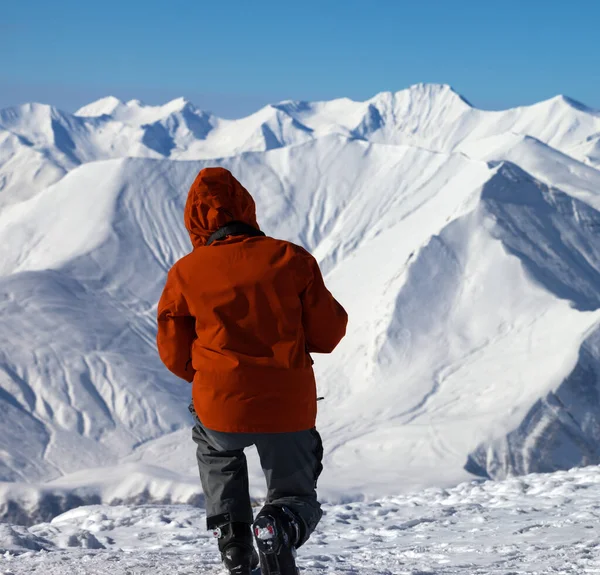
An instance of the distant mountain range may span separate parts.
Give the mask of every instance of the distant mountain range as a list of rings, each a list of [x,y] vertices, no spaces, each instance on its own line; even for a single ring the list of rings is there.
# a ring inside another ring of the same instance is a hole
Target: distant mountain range
[[[562,96],[531,106],[496,112],[477,110],[448,86],[417,85],[397,93],[382,93],[367,101],[281,102],[238,120],[221,120],[180,99],[155,107],[105,97],[70,115],[40,103],[0,110],[0,481],[5,516],[44,504],[64,508],[68,497],[91,501],[188,501],[199,493],[186,410],[190,389],[163,369],[154,347],[156,302],[169,266],[191,248],[182,221],[183,202],[194,176],[203,166],[220,165],[231,169],[257,200],[259,224],[268,234],[302,244],[318,257],[330,288],[350,313],[349,334],[333,355],[315,358],[321,396],[319,423],[327,446],[321,492],[330,500],[396,493],[417,487],[453,485],[473,473],[495,477],[600,463],[600,113]],[[253,464],[254,494],[262,494],[257,466]]]

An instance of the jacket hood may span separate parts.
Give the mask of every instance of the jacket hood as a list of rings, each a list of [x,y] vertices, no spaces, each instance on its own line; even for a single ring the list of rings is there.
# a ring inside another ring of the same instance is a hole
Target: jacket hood
[[[184,211],[184,223],[189,233],[194,248],[206,245],[208,238],[220,228],[233,221],[241,221],[260,230],[256,220],[255,202],[249,193],[226,168],[215,167],[201,170],[192,185],[189,191]]]

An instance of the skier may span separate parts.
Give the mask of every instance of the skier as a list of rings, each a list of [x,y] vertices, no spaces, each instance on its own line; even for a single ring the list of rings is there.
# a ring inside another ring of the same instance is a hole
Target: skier
[[[322,443],[316,428],[316,387],[310,352],[331,353],[345,334],[348,315],[325,287],[317,262],[305,249],[291,243],[267,237],[258,227],[252,195],[224,168],[202,169],[190,188],[183,216],[194,250],[171,267],[158,307],[158,351],[163,362],[175,375],[193,383],[191,410],[197,419],[191,435],[197,446],[197,460],[207,508],[207,528],[214,531],[223,561],[231,574],[248,575],[260,563],[263,574],[296,575],[295,550],[307,541],[323,514],[316,493],[316,481],[322,469]],[[244,448],[253,445],[257,448],[268,489],[266,504],[254,520],[248,489],[248,475]],[[259,550],[259,558],[254,548],[253,537]]]

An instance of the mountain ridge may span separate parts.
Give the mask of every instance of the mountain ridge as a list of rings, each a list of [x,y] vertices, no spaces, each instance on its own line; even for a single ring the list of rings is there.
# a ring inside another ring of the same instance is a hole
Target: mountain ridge
[[[564,404],[562,415],[588,422],[574,441],[584,443],[600,432],[580,398],[593,395],[598,386],[594,335],[600,322],[600,255],[594,245],[600,210],[600,165],[593,161],[593,144],[600,131],[600,118],[559,99],[498,113],[476,110],[447,86],[420,86],[357,103],[344,99],[321,103],[280,103],[239,120],[219,120],[180,100],[146,110],[136,101],[101,100],[83,108],[84,113],[103,113],[96,117],[54,114],[50,107],[24,107],[25,117],[0,111],[0,404],[6,416],[0,436],[0,479],[5,480],[5,500],[27,507],[41,504],[34,494],[61,482],[81,499],[104,466],[108,483],[93,493],[135,502],[153,484],[152,497],[186,501],[197,493],[193,457],[186,444],[188,388],[163,369],[154,347],[156,303],[168,268],[191,248],[181,217],[187,189],[201,167],[220,165],[232,171],[256,198],[259,224],[268,234],[303,245],[316,255],[330,288],[350,312],[349,334],[332,356],[315,357],[320,391],[319,425],[328,446],[321,490],[325,498],[336,501],[432,486],[448,486],[469,478],[468,470],[493,476],[535,469],[549,453],[555,466],[593,463],[588,449],[561,460],[561,452],[534,438],[558,396]],[[256,461],[251,458],[254,497],[264,496]],[[127,107],[123,122],[103,112]],[[125,465],[137,479],[131,480],[118,470]],[[564,439],[564,426],[548,437]]]

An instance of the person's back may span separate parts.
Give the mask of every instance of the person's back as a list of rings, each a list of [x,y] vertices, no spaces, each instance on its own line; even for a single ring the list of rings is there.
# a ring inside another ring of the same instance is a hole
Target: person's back
[[[226,474],[215,472],[215,456],[220,464],[229,457],[228,464],[245,466],[243,447],[257,445],[269,485],[268,510],[256,521],[275,515],[283,508],[284,515],[272,519],[283,529],[286,518],[294,516],[298,523],[295,547],[305,542],[321,516],[314,488],[320,468],[321,444],[315,429],[316,388],[310,352],[331,352],[346,332],[347,314],[325,287],[316,260],[300,246],[264,236],[258,229],[252,197],[226,169],[210,168],[201,171],[189,191],[184,217],[195,250],[177,262],[170,271],[158,308],[158,349],[164,363],[173,373],[193,383],[193,404],[198,421],[194,431],[201,477],[207,501],[207,521],[209,528],[220,527],[220,546],[228,567],[227,549],[248,549],[247,527],[253,520],[247,492],[247,471],[241,485],[228,483]],[[289,484],[285,475],[298,475],[297,485]],[[233,489],[232,494],[224,495],[228,487]],[[225,454],[221,459],[215,453]]]

